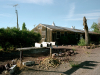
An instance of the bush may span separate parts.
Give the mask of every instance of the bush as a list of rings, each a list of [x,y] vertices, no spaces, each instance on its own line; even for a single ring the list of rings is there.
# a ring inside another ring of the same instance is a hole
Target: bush
[[[85,46],[85,39],[81,38],[79,41],[78,45],[81,46]]]
[[[2,47],[0,45],[0,49],[2,49]]]
[[[5,50],[7,50],[7,48],[13,47],[17,48],[15,47],[29,47],[34,46],[35,42],[39,42],[41,39],[41,35],[39,33],[31,32],[33,31],[23,30],[18,29],[15,27],[11,28],[7,27],[6,29],[2,28],[0,28],[0,46]]]
[[[71,67],[80,67],[80,65],[78,64],[70,64]]]

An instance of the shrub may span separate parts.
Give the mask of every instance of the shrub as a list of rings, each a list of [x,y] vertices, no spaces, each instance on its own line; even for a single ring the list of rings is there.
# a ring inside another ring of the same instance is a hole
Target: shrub
[[[2,49],[2,47],[0,45],[0,49]]]
[[[74,51],[75,51],[75,48],[71,49]]]
[[[79,67],[81,65],[77,64],[70,64],[71,67]]]
[[[81,46],[85,46],[85,39],[81,38],[79,41],[78,45]]]
[[[73,67],[80,67],[80,63],[79,65],[80,62],[76,62],[72,60],[73,61],[69,61],[70,66]]]
[[[7,27],[6,29],[2,28],[0,28],[0,45],[3,49],[4,50],[5,50],[6,52],[7,48],[14,47],[12,48],[16,47],[14,48],[21,47],[29,47],[34,46],[35,42],[39,42],[41,38],[41,35],[39,33],[31,32],[33,31],[24,30],[20,30],[15,27],[11,28]]]

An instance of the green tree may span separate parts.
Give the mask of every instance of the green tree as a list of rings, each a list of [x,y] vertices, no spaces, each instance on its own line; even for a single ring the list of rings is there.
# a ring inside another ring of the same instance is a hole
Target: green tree
[[[22,26],[22,30],[27,30],[25,22],[24,22]]]
[[[91,27],[92,31],[98,33],[100,33],[99,28],[97,23],[93,22],[92,26]]]

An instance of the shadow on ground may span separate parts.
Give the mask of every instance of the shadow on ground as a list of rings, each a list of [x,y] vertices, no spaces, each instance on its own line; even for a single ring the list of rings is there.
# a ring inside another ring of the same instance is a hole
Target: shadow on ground
[[[95,69],[90,67],[94,67],[98,65],[95,63],[99,63],[100,62],[92,61],[86,61],[81,63],[80,63],[78,67],[73,67],[65,72],[62,73],[69,75],[70,75],[76,71],[81,68],[86,69]]]

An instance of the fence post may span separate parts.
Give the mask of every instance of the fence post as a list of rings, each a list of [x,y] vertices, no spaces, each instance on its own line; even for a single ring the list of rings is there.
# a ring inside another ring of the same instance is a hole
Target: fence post
[[[52,48],[50,46],[50,57],[52,57]]]
[[[20,49],[20,66],[22,63],[22,51]]]

